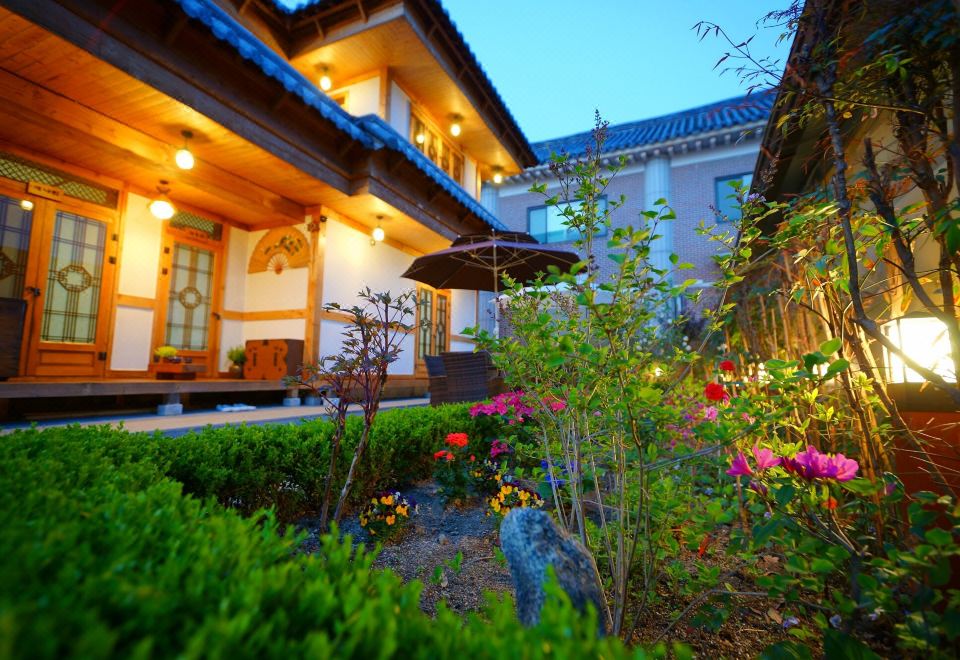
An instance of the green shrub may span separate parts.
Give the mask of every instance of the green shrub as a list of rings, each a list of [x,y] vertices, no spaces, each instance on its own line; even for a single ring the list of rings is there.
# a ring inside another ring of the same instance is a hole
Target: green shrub
[[[539,628],[526,630],[517,623],[509,600],[492,603],[486,613],[462,619],[442,608],[434,620],[419,611],[420,583],[403,584],[394,573],[371,569],[372,556],[333,535],[324,537],[318,555],[296,555],[298,537],[280,533],[274,515],[262,513],[246,518],[208,498],[203,500],[182,493],[183,485],[164,475],[164,471],[187,473],[187,458],[203,458],[193,467],[192,478],[208,477],[222,489],[255,493],[293,464],[298,451],[310,453],[309,437],[283,426],[273,442],[269,428],[237,431],[208,430],[176,446],[177,441],[101,428],[74,428],[14,433],[0,443],[0,657],[44,658],[59,657],[414,657],[624,657],[628,654],[616,640],[595,640],[595,619],[579,615],[556,593]],[[251,469],[249,480],[213,468],[218,457],[230,461],[223,469]]]

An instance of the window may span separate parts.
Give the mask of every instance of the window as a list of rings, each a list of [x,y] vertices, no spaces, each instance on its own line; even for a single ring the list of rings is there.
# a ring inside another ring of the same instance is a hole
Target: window
[[[464,160],[463,156],[452,144],[442,137],[440,131],[434,129],[423,119],[412,111],[411,116],[410,139],[411,143],[459,184],[463,185]]]
[[[718,178],[715,181],[715,188],[716,206],[721,215],[720,219],[724,221],[738,221],[741,216],[740,209],[737,202],[734,182],[739,182],[741,183],[735,184],[737,188],[742,187],[749,189],[752,181],[752,173],[746,173],[738,175]]]
[[[566,224],[567,219],[561,211],[564,205],[534,207],[528,209],[528,233],[542,243],[573,241],[579,238],[577,230],[569,228]],[[606,197],[601,197],[598,201],[598,213],[606,212],[607,204]],[[602,227],[597,233],[598,236],[606,235],[607,231],[606,227]]]
[[[424,357],[438,355],[442,352],[449,350],[449,333],[448,329],[450,308],[449,293],[434,290],[424,287],[418,287],[417,291],[418,301],[418,310],[416,346],[417,361],[422,363]]]

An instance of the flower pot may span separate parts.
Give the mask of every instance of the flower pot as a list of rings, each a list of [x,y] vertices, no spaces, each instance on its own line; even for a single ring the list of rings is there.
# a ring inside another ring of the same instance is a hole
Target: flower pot
[[[231,378],[241,379],[244,378],[243,369],[242,365],[236,363],[232,363],[229,368],[229,373]]]

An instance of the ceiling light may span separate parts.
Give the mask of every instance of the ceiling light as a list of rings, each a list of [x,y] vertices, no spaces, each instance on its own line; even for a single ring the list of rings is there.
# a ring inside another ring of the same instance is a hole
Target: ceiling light
[[[319,86],[324,92],[329,91],[332,87],[332,81],[329,75],[329,69],[327,66],[323,66],[320,68],[321,74],[319,81]]]
[[[177,211],[168,196],[169,189],[167,180],[161,180],[157,188],[158,194],[153,198],[149,204],[149,210],[154,217],[160,220],[167,220],[173,217]]]
[[[421,131],[416,134],[415,139],[417,143],[418,144],[424,144],[426,139],[425,133]]]
[[[20,200],[20,206],[22,210],[27,211],[32,211],[34,207],[34,202],[28,199]]]
[[[371,245],[376,245],[377,242],[382,242],[385,238],[385,233],[381,225],[384,215],[377,215],[378,225],[371,231]]]
[[[188,147],[188,140],[194,136],[190,130],[183,130],[181,133],[184,139],[184,146],[175,153],[175,162],[180,169],[189,170],[193,168],[195,164],[194,156]]]
[[[463,119],[459,114],[455,114],[450,116],[452,121],[449,130],[452,136],[457,137],[461,134],[462,130],[461,123],[460,123]]]
[[[498,166],[493,168],[493,175],[492,179],[494,183],[498,185],[502,183],[503,179],[502,168]]]

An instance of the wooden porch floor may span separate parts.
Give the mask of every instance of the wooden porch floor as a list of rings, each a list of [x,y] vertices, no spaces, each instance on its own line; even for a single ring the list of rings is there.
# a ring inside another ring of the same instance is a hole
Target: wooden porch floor
[[[202,393],[283,391],[288,389],[281,381],[204,378],[187,381],[139,379],[84,379],[19,379],[0,382],[0,399],[47,398],[103,396],[146,395],[157,394],[161,395]]]

